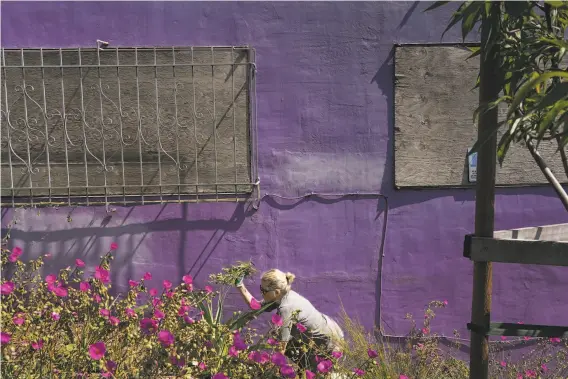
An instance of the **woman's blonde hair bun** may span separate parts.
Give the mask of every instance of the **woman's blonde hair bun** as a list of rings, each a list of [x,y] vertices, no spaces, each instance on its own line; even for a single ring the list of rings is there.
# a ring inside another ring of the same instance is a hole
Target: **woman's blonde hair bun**
[[[291,285],[295,278],[295,275],[289,272],[285,273],[280,270],[276,269],[270,269],[263,274],[261,279],[266,283],[267,288],[272,289],[278,289],[286,292],[290,291]]]
[[[295,275],[293,273],[287,272],[285,275],[286,279],[288,283],[288,284],[292,284],[295,278]]]

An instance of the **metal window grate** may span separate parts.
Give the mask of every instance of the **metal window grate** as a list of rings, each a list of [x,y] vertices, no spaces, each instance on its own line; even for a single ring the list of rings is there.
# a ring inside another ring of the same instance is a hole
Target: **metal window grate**
[[[236,201],[245,199],[258,188],[256,155],[255,84],[254,50],[248,47],[170,47],[166,48],[3,49],[1,63],[2,84],[0,89],[1,129],[1,196],[3,205],[137,204],[178,201]]]

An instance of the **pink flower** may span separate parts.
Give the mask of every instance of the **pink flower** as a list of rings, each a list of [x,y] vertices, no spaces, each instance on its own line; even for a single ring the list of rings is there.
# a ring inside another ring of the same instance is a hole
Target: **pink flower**
[[[526,342],[527,341],[530,339],[528,336],[524,336],[523,338]]]
[[[517,323],[517,324],[522,325],[525,323],[521,321],[520,321],[518,322]]]
[[[110,360],[107,360],[105,364],[105,366],[108,372],[114,373],[117,367],[117,365],[114,361]]]
[[[110,311],[107,309],[102,308],[104,309],[100,309],[99,314],[100,312],[100,315],[106,318],[108,318],[110,315]]]
[[[195,320],[188,315],[186,315],[188,314],[184,315],[184,321],[189,324],[194,324],[195,322]]]
[[[163,319],[165,316],[165,314],[159,309],[155,309],[154,313],[154,317],[159,320]]]
[[[280,371],[280,373],[286,378],[294,378],[296,377],[296,373],[293,367],[292,367],[288,365],[281,366]]]
[[[306,377],[306,379],[314,379],[316,375],[317,374],[315,374],[309,370],[307,370],[305,371]]]
[[[548,366],[547,368],[546,364],[542,364],[541,367],[541,368],[543,372],[547,372],[548,370]]]
[[[218,373],[216,374],[211,378],[214,379],[230,379],[222,373]]]
[[[174,342],[175,339],[173,335],[170,331],[166,330],[161,330],[158,334],[158,339],[162,345],[162,346],[166,347],[171,346]]]
[[[299,332],[303,333],[307,331],[307,329],[303,324],[299,323],[297,323],[296,326]]]
[[[254,310],[258,310],[261,309],[261,303],[259,302],[254,298],[252,298],[250,304],[250,308]]]
[[[241,339],[240,335],[235,335],[233,339],[233,347],[234,345],[236,349],[241,351],[246,350],[247,346],[245,342]]]
[[[150,296],[157,296],[158,293],[157,289],[153,288],[152,287],[149,291]]]
[[[81,282],[79,286],[81,292],[86,292],[90,290],[90,284],[87,282]]]
[[[54,312],[51,314],[51,318],[56,321],[58,321],[60,319],[60,315],[58,313]]]
[[[506,341],[507,339],[507,337],[506,336],[502,336],[500,337],[501,341]]]
[[[118,249],[118,244],[114,242],[112,244],[111,242],[110,249],[112,251],[113,251],[117,249]]]
[[[152,301],[153,306],[156,307],[157,307],[163,304],[161,300],[158,298],[153,298]]]
[[[422,328],[422,333],[425,335],[429,334],[430,330],[429,332],[429,328]]]
[[[170,281],[166,280],[164,280],[162,284],[165,289],[170,289],[172,287],[172,283]]]
[[[105,284],[109,282],[109,271],[100,266],[97,266],[95,269],[95,273],[94,277],[99,280],[103,283]]]
[[[24,324],[25,320],[25,318],[21,317],[24,315],[20,313],[17,313],[13,318],[13,323],[16,325],[20,326]]]
[[[206,287],[204,288],[207,293],[209,293],[213,292],[213,288],[211,286],[207,285],[208,286],[204,286]]]
[[[532,370],[528,370],[526,371],[525,372],[525,376],[528,378],[536,378],[537,376],[537,375],[536,371]]]
[[[3,344],[7,344],[9,343],[11,339],[11,335],[10,334],[5,332],[1,332],[0,335],[0,343]]]
[[[104,356],[106,352],[106,347],[104,343],[105,342],[99,341],[89,346],[89,353],[90,357],[94,360],[99,360],[104,357]]]
[[[268,338],[267,341],[268,344],[272,346],[274,346],[278,345],[278,341],[272,338]]]
[[[1,284],[0,289],[0,294],[3,295],[8,295],[12,293],[15,287],[15,285],[13,282],[9,281],[6,282]]]
[[[506,367],[507,365],[507,363],[505,361],[501,361],[500,364],[502,367]]]
[[[152,274],[150,272],[146,272],[143,277],[144,280],[151,280],[152,278]]]
[[[343,356],[343,353],[339,351],[333,351],[331,354],[334,358],[339,359]]]
[[[285,356],[281,353],[280,352],[276,352],[272,355],[271,360],[271,362],[275,365],[280,367],[286,364],[287,364],[287,360]]]
[[[22,254],[22,249],[19,247],[14,247],[12,251],[12,253],[9,257],[9,261],[12,262],[16,262],[21,254]]]
[[[178,360],[177,357],[172,355],[171,357],[170,355],[170,361],[172,364],[177,366],[180,367],[180,368],[185,366],[185,360],[186,359],[182,358]]]
[[[361,369],[357,368],[356,367],[353,371],[355,375],[360,376],[361,376],[365,375],[365,371]]]
[[[136,317],[136,314],[134,310],[130,308],[126,308],[125,311],[126,315],[129,317]]]
[[[399,379],[409,379],[408,376],[401,374],[399,377]]]
[[[557,337],[553,337],[548,340],[553,343],[557,343],[561,342],[561,338]]]
[[[331,361],[327,360],[323,360],[317,364],[317,370],[321,373],[327,373],[331,370],[332,366],[333,365]]]
[[[145,318],[140,321],[140,328],[147,334],[153,333],[157,331],[158,324],[155,320],[147,318]]]
[[[102,301],[101,297],[97,294],[96,293],[93,297],[93,299],[96,303],[100,303]]]
[[[56,282],[57,280],[57,276],[52,274],[46,276],[45,280],[47,284],[52,284]]]
[[[53,292],[56,296],[61,297],[66,297],[68,294],[68,292],[66,288],[62,285],[59,285],[53,289]]]
[[[234,357],[238,357],[238,351],[234,345],[233,345],[229,348],[228,353],[228,355]]]
[[[134,287],[138,286],[138,282],[131,280],[129,280],[128,283],[130,287]]]
[[[280,327],[283,325],[283,321],[281,317],[277,314],[274,314],[271,319],[272,323],[277,326]]]
[[[443,303],[444,306],[447,306],[448,305],[448,301],[446,300],[444,300]]]
[[[200,362],[198,365],[198,368],[202,371],[204,371],[207,367],[207,366],[204,362]]]
[[[181,305],[179,309],[178,310],[178,316],[183,316],[189,311],[190,307],[187,305]]]
[[[84,261],[80,259],[76,259],[75,262],[76,266],[81,268],[82,267],[86,266],[85,265]]]
[[[171,290],[167,290],[166,293],[166,297],[171,298],[174,296],[175,292]]]
[[[519,375],[518,373],[516,379],[523,379],[523,375],[519,373]]]
[[[378,357],[378,353],[374,350],[370,349],[368,349],[367,354],[368,352],[368,357],[371,359],[373,359],[377,357]]]
[[[191,275],[184,275],[182,278],[182,279],[189,291],[193,291],[193,279]]]
[[[32,342],[31,345],[34,350],[40,350],[43,346],[43,340],[39,339],[41,340],[35,341],[37,342]]]
[[[248,355],[248,359],[258,363],[263,364],[267,363],[270,359],[268,353],[264,351],[262,352],[257,351],[253,351]]]

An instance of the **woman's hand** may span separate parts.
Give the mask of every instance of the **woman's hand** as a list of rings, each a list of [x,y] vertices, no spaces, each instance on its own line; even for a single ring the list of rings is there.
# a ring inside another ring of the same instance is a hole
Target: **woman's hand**
[[[244,276],[242,276],[238,278],[235,281],[235,287],[239,288],[244,286],[243,280],[244,282]]]

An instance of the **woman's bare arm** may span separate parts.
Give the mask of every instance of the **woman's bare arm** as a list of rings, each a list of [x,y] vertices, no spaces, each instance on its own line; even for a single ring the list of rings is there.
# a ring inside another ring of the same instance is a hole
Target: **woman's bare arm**
[[[239,285],[237,288],[245,302],[246,302],[246,304],[250,306],[252,301],[253,297],[247,289],[244,284]]]

